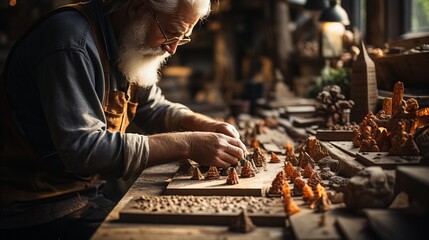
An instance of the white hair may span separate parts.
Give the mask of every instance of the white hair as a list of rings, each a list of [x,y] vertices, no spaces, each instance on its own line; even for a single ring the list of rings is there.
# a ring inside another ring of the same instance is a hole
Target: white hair
[[[170,54],[161,48],[152,48],[144,43],[142,46],[142,39],[146,38],[147,21],[144,16],[143,18],[135,22],[133,22],[124,29],[124,33],[121,37],[121,40],[118,49],[119,55],[117,64],[119,69],[130,83],[134,83],[144,88],[149,87],[157,83],[160,77],[159,72],[160,67],[165,63]]]
[[[211,10],[211,4],[210,0],[147,0],[148,4],[152,7],[158,12],[162,12],[167,14],[171,14],[175,13],[178,7],[180,1],[189,6],[191,10],[197,13],[199,17],[199,19],[203,19],[207,18]],[[109,13],[117,11],[129,5],[132,0],[107,0],[106,4]]]

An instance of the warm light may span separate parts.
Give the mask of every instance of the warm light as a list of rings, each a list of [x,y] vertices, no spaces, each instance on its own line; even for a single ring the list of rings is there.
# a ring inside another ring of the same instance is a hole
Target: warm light
[[[286,150],[286,151],[288,154],[292,154],[293,152],[293,146],[291,144],[287,143],[285,144]]]
[[[13,7],[16,5],[16,0],[10,0],[9,3],[10,6]]]
[[[321,44],[322,56],[325,57],[337,57],[341,55],[342,54],[343,46],[343,36],[345,32],[345,27],[342,23],[338,22],[325,22],[321,24]]]
[[[387,133],[387,129],[383,127],[378,127],[379,131],[381,132],[386,131]]]
[[[321,30],[324,32],[340,35],[342,36],[345,32],[345,27],[342,23],[336,22],[325,22],[321,24]]]

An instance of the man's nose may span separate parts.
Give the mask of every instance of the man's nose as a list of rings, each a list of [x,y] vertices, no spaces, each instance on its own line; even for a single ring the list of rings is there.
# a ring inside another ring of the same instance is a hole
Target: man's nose
[[[171,55],[172,55],[176,52],[178,44],[178,42],[173,42],[173,43],[162,45],[163,48]]]

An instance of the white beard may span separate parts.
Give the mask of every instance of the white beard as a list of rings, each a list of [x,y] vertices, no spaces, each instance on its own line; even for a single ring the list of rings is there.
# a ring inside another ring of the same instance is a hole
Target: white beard
[[[140,20],[132,23],[125,29],[121,38],[121,42],[118,48],[119,55],[118,60],[118,67],[130,83],[134,83],[142,87],[147,88],[157,83],[160,77],[159,70],[166,60],[170,55],[169,53],[160,47],[155,48],[149,47],[146,43],[147,17],[144,17]]]

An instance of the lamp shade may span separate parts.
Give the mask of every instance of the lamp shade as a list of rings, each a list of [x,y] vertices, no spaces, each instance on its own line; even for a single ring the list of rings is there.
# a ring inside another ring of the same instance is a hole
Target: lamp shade
[[[350,24],[350,20],[349,20],[347,12],[339,5],[341,4],[337,4],[337,1],[331,1],[331,6],[323,11],[319,19],[319,21],[324,22],[340,22],[347,26],[348,25]]]
[[[304,6],[305,9],[312,10],[323,10],[329,7],[329,1],[327,0],[307,0]]]

